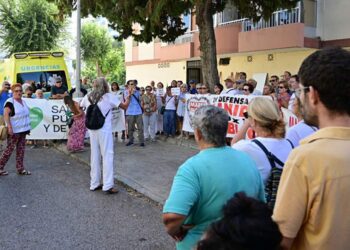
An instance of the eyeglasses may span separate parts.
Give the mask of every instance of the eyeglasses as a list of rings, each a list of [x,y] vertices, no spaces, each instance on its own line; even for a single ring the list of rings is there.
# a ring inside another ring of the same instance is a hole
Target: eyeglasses
[[[305,91],[303,92],[308,92],[310,90],[310,86],[306,87],[302,87],[298,89],[295,90],[295,95],[297,98],[301,98],[300,97],[303,89]]]
[[[277,87],[280,89],[284,89],[286,87],[282,86]]]
[[[275,82],[277,81],[273,79],[269,81],[270,83]]]
[[[21,89],[17,89],[17,90],[12,91],[15,93],[21,93],[23,91]]]

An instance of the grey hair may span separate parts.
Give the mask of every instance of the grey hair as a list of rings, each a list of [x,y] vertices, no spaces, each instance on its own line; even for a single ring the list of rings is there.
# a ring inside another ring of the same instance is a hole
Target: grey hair
[[[204,141],[213,144],[217,147],[226,146],[226,133],[227,133],[229,117],[227,111],[212,105],[207,105],[201,107],[196,110],[193,119],[193,127],[201,132]]]
[[[109,93],[109,86],[107,82],[104,77],[100,77],[94,80],[96,82],[93,90],[89,95],[90,99],[94,102],[95,102],[101,99],[101,98],[104,94]]]

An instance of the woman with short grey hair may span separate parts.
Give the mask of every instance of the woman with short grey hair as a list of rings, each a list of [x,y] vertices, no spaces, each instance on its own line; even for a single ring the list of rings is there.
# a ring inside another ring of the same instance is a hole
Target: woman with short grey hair
[[[174,238],[177,242],[177,249],[192,249],[210,224],[223,216],[222,211],[223,205],[237,192],[244,191],[248,196],[264,201],[264,197],[263,184],[259,173],[252,159],[246,154],[238,151],[226,146],[226,133],[228,126],[229,117],[226,111],[220,108],[211,105],[201,107],[195,111],[193,122],[195,139],[201,152],[186,161],[178,170],[176,175],[168,198],[163,209],[163,220],[168,234]]]
[[[103,126],[99,129],[93,130],[89,129],[91,153],[91,170],[90,174],[91,178],[90,185],[90,190],[93,191],[101,189],[108,194],[114,194],[118,192],[118,190],[114,188],[114,170],[113,166],[114,150],[112,131],[112,114],[111,109],[119,107],[126,110],[130,102],[130,96],[134,92],[130,91],[125,103],[121,103],[118,97],[111,93],[109,93],[109,86],[107,82],[104,78],[97,78],[93,83],[93,91],[84,97],[80,105],[82,107],[87,108],[93,104],[97,104],[97,105],[105,119]],[[103,186],[101,183],[101,155],[102,156],[103,172],[102,180]],[[89,119],[88,115],[85,119]]]
[[[209,144],[213,145],[213,147],[221,147],[226,145],[226,137],[227,129],[229,118],[227,111],[223,109],[214,106],[208,105],[209,106],[204,106],[196,110],[193,121],[193,128],[199,130],[204,141]]]

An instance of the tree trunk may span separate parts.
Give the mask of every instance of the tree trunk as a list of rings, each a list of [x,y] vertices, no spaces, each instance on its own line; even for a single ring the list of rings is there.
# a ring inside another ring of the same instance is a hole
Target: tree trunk
[[[217,62],[216,43],[215,34],[213,24],[213,17],[212,0],[198,0],[196,4],[196,23],[199,29],[200,53],[203,79],[203,83],[207,84],[210,88],[210,92],[213,93],[215,84],[220,82],[217,66]]]
[[[100,77],[102,76],[102,74],[98,61],[96,61],[96,66],[97,76]]]

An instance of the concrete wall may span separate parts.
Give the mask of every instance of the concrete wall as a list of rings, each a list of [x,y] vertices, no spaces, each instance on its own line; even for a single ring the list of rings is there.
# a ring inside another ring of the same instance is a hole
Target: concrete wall
[[[317,3],[317,11],[318,15],[317,24],[317,35],[321,37],[321,40],[326,40],[349,39],[350,37],[350,31],[349,27],[350,21],[350,17],[349,13],[350,7],[350,0],[319,0]]]
[[[152,42],[148,43],[139,43],[138,50],[138,60],[153,60],[154,58],[154,43]]]
[[[125,62],[131,62],[132,60],[132,38],[130,37],[124,40],[125,48]]]

